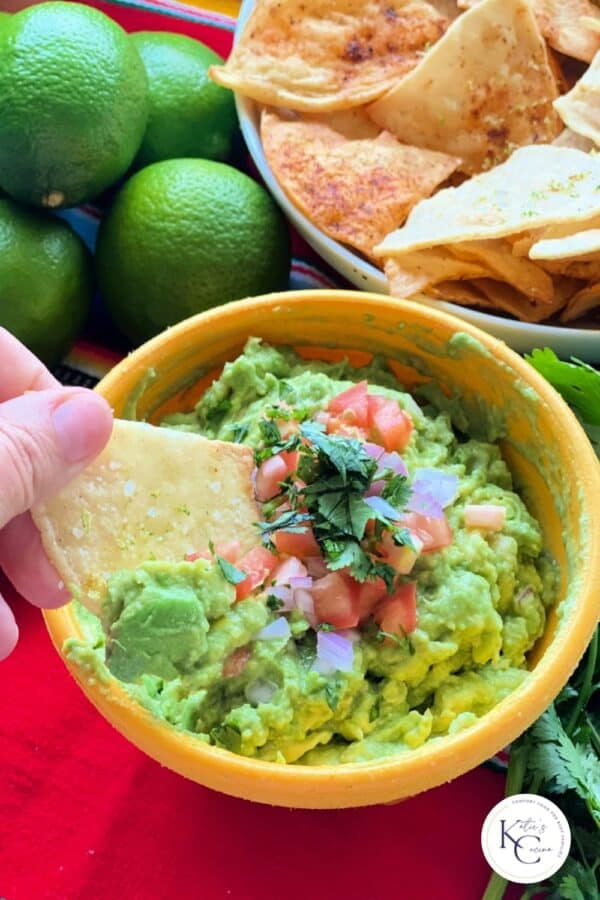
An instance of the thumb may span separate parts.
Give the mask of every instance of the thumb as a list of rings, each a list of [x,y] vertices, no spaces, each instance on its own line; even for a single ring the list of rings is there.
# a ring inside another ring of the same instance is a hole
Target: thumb
[[[106,401],[94,392],[83,389],[52,389],[27,393],[0,405],[0,529],[10,520],[59,490],[102,450],[109,438],[112,428],[112,413]]]

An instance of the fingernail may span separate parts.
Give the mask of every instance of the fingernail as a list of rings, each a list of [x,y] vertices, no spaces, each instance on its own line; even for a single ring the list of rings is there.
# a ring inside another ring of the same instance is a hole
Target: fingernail
[[[66,460],[73,463],[82,461],[98,452],[98,417],[103,421],[106,417],[106,404],[99,396],[87,391],[79,391],[68,397],[52,411],[52,421],[61,450]]]

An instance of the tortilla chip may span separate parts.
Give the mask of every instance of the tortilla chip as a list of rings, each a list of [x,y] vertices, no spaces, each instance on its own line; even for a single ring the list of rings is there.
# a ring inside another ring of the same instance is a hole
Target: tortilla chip
[[[452,252],[460,258],[480,263],[487,271],[490,277],[500,280],[512,286],[518,291],[538,303],[552,303],[554,296],[554,286],[551,278],[544,270],[528,259],[513,256],[510,243],[502,238],[493,240],[466,242],[451,245]]]
[[[546,47],[526,0],[484,0],[480,4],[456,20],[418,66],[392,89],[368,108],[368,112],[375,122],[402,140],[460,157],[463,161],[461,169],[469,174],[480,172],[506,159],[515,147],[552,141],[561,130],[560,120],[552,105],[559,93],[549,62]]]
[[[503,164],[456,187],[443,189],[430,198],[422,201],[412,210],[404,226],[389,235],[373,250],[378,257],[399,256],[417,249],[465,241],[501,237],[556,224],[580,224],[600,214],[600,191],[596,190],[600,180],[600,157],[569,148],[541,145],[520,148]]]
[[[369,102],[381,95],[416,65],[427,48],[440,39],[449,22],[424,0],[275,0],[259,0],[225,66],[211,66],[208,72],[214,81],[265,104],[315,112],[348,108]]]
[[[559,98],[554,102],[554,106],[564,122],[572,131],[592,141],[600,147],[600,51],[586,72],[569,93]]]
[[[566,55],[589,63],[599,48],[599,41],[593,36],[600,28],[600,12],[590,0],[531,0],[531,6],[542,34],[553,48]],[[481,0],[458,0],[458,5],[464,9],[470,8]]]
[[[596,309],[600,309],[600,283],[595,283],[587,286],[578,292],[570,299],[568,304],[560,316],[560,321],[564,323],[575,320]]]
[[[433,286],[428,289],[428,295],[440,300],[451,302],[470,307],[493,308],[493,304],[479,291],[468,281],[446,281]]]
[[[558,275],[590,282],[600,281],[600,258],[597,254],[594,258],[590,258],[583,261],[576,259],[566,259],[540,260],[539,265],[552,275]]]
[[[285,115],[279,110],[273,110],[282,118],[302,120],[328,126],[349,140],[355,140],[375,138],[382,133],[380,129],[367,114],[364,106],[350,109],[342,110],[321,114],[302,114],[296,113]]]
[[[391,258],[385,260],[384,270],[388,280],[389,294],[397,298],[410,298],[429,289],[441,282],[463,280],[480,277],[489,274],[487,269],[479,264],[461,260],[444,248],[432,248],[412,255],[408,255],[399,260]]]
[[[496,308],[508,313],[522,321],[533,323],[539,322],[552,316],[558,309],[562,308],[563,300],[557,301],[550,306],[546,304],[539,304],[531,300],[528,296],[509,285],[493,279],[479,279],[474,282],[475,287],[480,290]]]
[[[132,422],[115,421],[111,440],[100,456],[59,494],[33,510],[33,518],[40,531],[46,553],[72,594],[93,612],[98,612],[108,574],[123,568],[133,568],[152,558],[171,561],[183,560],[185,553],[206,550],[211,539],[215,544],[236,538],[244,551],[259,542],[255,523],[260,519],[250,479],[254,464],[252,450],[242,445],[209,440],[199,435]]]
[[[557,138],[552,143],[556,146],[561,146],[573,148],[586,152],[590,152],[595,146],[594,142],[576,133],[569,128],[565,128]]]
[[[384,132],[375,138],[350,140],[328,125],[318,121],[286,120],[268,110],[263,110],[261,118],[261,138],[266,157],[280,185],[297,208],[330,237],[349,245],[371,258],[373,246],[378,243],[393,229],[403,223],[414,205],[428,195],[456,169],[459,160],[450,156],[400,144],[396,138]]]
[[[586,257],[591,254],[600,254],[600,229],[589,229],[569,236],[553,239],[540,240],[532,246],[528,254],[530,259],[537,259],[544,260]]]

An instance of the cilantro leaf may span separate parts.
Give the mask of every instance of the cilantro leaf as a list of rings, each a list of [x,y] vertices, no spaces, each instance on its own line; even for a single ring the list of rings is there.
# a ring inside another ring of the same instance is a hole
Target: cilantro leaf
[[[310,441],[317,450],[319,454],[341,477],[346,484],[349,475],[353,475],[366,487],[374,474],[377,466],[376,462],[366,452],[358,440],[331,436],[324,433],[323,428],[319,423],[310,421],[302,424],[300,430],[303,437]]]
[[[283,513],[275,520],[268,522],[266,521],[257,523],[262,535],[267,535],[278,530],[285,531],[291,533],[304,533],[308,530],[305,523],[311,522],[311,518],[310,514],[298,512],[294,510],[290,510]]]
[[[267,595],[266,604],[267,608],[273,612],[277,611],[282,608],[284,604],[282,600],[273,594]]]
[[[238,727],[233,724],[222,724],[212,729],[210,733],[210,737],[217,746],[223,747],[234,752],[239,753],[241,749],[241,733]]]
[[[402,475],[394,475],[386,484],[382,492],[382,497],[398,510],[402,510],[406,506],[411,494],[411,488],[406,477]]]
[[[237,443],[242,443],[246,437],[249,431],[249,427],[247,423],[235,423],[231,425],[232,442]]]
[[[228,561],[216,553],[215,558],[221,572],[226,581],[233,585],[239,584],[247,578],[247,574],[233,565]]]
[[[280,443],[282,439],[280,431],[276,423],[270,419],[264,418],[259,421],[259,427],[262,438],[266,446],[271,447],[272,445]]]

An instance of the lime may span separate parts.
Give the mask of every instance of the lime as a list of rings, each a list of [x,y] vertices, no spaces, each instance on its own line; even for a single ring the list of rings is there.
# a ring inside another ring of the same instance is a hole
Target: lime
[[[129,167],[140,145],[147,121],[148,107],[146,73],[137,49],[125,31],[106,15],[82,4],[67,2],[48,2],[17,12],[0,28],[0,182],[8,194],[19,200],[49,207],[69,206],[95,197],[121,176]]]
[[[212,82],[207,73],[209,65],[223,63],[222,58],[200,42],[186,36],[162,32],[137,32],[132,37],[146,68],[149,85],[150,111],[147,129],[135,163],[139,168],[164,159],[191,157],[200,157],[216,160],[225,160],[230,154],[233,137],[237,129],[237,116],[232,92]]]
[[[0,324],[11,332],[48,365],[53,365],[64,355],[80,332],[86,319],[92,297],[92,269],[89,254],[82,242],[65,222],[48,213],[24,208],[9,199],[0,199]]]
[[[188,316],[235,299],[286,288],[290,264],[288,225],[269,194],[248,176],[222,163],[195,159],[179,159],[156,163],[138,172],[124,185],[100,228],[96,251],[96,270],[105,301],[117,327],[134,343],[139,343]]]

